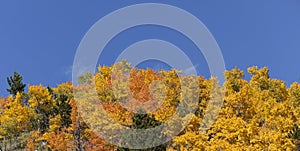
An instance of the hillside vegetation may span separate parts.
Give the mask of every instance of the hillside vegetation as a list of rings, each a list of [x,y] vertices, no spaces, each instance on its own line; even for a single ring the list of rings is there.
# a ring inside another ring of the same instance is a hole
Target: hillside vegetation
[[[167,130],[162,129],[160,133],[162,141],[168,136],[173,138],[158,146],[142,150],[192,151],[203,150],[231,151],[238,150],[252,151],[257,150],[300,150],[300,84],[294,83],[287,87],[283,81],[276,79],[271,79],[267,68],[250,67],[247,72],[252,76],[249,81],[244,79],[244,71],[237,68],[224,72],[226,81],[223,85],[219,84],[216,78],[206,79],[200,76],[182,75],[180,71],[174,70],[167,71],[163,70],[157,72],[151,69],[142,69],[132,68],[127,62],[123,61],[110,66],[99,66],[96,74],[87,73],[78,78],[78,85],[74,85],[70,82],[60,84],[52,88],[42,85],[27,85],[29,91],[25,92],[25,86],[22,82],[22,76],[16,73],[8,79],[10,87],[7,91],[11,94],[8,98],[0,98],[0,142],[1,150],[52,150],[56,151],[77,150],[93,151],[112,150],[130,150],[123,146],[132,147],[130,141],[141,141],[139,136],[115,137],[121,131],[120,126],[136,129],[145,129],[158,126],[165,123],[169,126]],[[142,140],[144,145],[155,144],[154,140]],[[106,139],[109,133],[110,139]],[[219,115],[214,117],[209,115]]]

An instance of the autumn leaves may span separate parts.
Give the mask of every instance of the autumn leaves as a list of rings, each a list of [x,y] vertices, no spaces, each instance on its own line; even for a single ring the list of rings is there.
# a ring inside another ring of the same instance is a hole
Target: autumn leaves
[[[27,87],[29,92],[17,91],[7,98],[1,99],[0,130],[2,150],[20,149],[35,150],[51,149],[56,150],[130,150],[117,146],[121,145],[133,148],[137,146],[130,146],[131,137],[142,139],[145,144],[158,144],[159,149],[168,150],[181,150],[185,151],[192,150],[295,150],[299,148],[300,102],[300,84],[294,82],[288,89],[282,81],[270,78],[267,68],[252,67],[247,70],[252,76],[250,82],[244,79],[245,73],[237,68],[225,72],[226,82],[221,86],[215,78],[207,79],[201,77],[181,75],[179,71],[173,70],[156,72],[150,69],[132,69],[127,62],[121,62],[111,66],[100,66],[96,74],[89,73],[80,78],[80,85],[75,86],[70,83],[63,83],[54,88],[45,87],[41,85]],[[130,129],[146,129],[160,127],[158,136],[154,136],[165,141],[159,142],[153,138],[145,139],[132,133],[126,133],[128,137],[119,137],[124,127]],[[211,117],[214,113],[218,113],[216,117]],[[16,83],[20,84],[20,80],[16,79]],[[223,103],[220,108],[220,98]]]

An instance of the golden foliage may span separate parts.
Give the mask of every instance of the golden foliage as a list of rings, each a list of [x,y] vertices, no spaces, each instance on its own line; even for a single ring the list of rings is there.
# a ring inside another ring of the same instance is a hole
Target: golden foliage
[[[113,150],[117,148],[105,141],[105,134],[111,134],[109,139],[114,140],[116,135],[120,132],[121,126],[131,127],[133,123],[132,118],[138,109],[142,109],[159,121],[168,125],[169,129],[164,129],[163,134],[171,136],[177,134],[169,143],[167,147],[169,151],[180,150],[184,151],[197,150],[220,150],[224,151],[241,150],[249,151],[256,150],[295,150],[300,141],[296,136],[290,137],[294,125],[300,125],[300,84],[294,82],[288,89],[283,81],[270,78],[268,67],[259,68],[254,66],[247,69],[251,77],[250,82],[244,79],[245,74],[242,70],[235,68],[224,73],[226,80],[221,86],[216,78],[205,79],[201,77],[182,75],[180,71],[174,70],[167,71],[163,70],[156,72],[151,69],[143,69],[131,68],[127,62],[123,61],[110,66],[99,66],[98,71],[92,78],[90,82],[75,86],[70,83],[64,83],[53,89],[53,93],[41,85],[28,87],[28,106],[21,95],[17,94],[15,98],[11,96],[6,99],[0,99],[0,130],[1,138],[17,136],[19,133],[30,132],[31,136],[27,141],[28,150],[36,149],[39,142],[44,141],[47,147],[53,150]],[[64,95],[68,97],[68,102],[72,109],[68,118],[72,122],[67,126],[62,126],[62,120],[64,116],[55,110],[55,95]],[[35,120],[40,113],[39,110],[44,110],[43,119],[47,121],[39,124],[48,124],[45,131],[40,131],[34,125]],[[101,132],[94,132],[95,128]],[[212,117],[215,113],[218,117]]]

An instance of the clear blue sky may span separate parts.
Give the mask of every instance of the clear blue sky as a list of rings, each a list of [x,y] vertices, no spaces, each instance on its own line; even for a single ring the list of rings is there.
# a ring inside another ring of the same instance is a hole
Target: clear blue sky
[[[152,2],[162,3],[173,5],[186,10],[200,19],[207,27],[213,35],[221,48],[223,54],[227,70],[236,66],[244,70],[252,65],[263,66],[268,66],[272,77],[284,80],[288,85],[295,81],[300,81],[300,0],[270,0],[266,1],[254,0],[243,2],[239,0],[232,1],[230,0],[222,1],[208,0],[210,1],[192,0],[188,1],[170,0],[161,1],[155,0],[112,0],[108,1],[100,0],[81,1],[75,0],[50,0],[46,1],[30,0],[8,0],[0,2],[0,92],[0,96],[7,96],[6,88],[8,87],[6,77],[11,75],[16,71],[23,75],[25,84],[41,84],[55,86],[59,83],[67,81],[71,81],[71,68],[76,50],[81,40],[90,27],[100,18],[113,11],[126,6],[139,3]],[[106,47],[105,52],[99,62],[101,64],[108,64],[112,63],[115,56],[125,48],[134,42],[144,39],[158,37],[165,40],[173,42],[185,49],[197,66],[197,71],[207,77],[207,66],[202,55],[192,55],[195,48],[188,40],[170,30],[154,26],[148,26],[146,27],[140,27],[133,30],[128,30],[120,34]]]

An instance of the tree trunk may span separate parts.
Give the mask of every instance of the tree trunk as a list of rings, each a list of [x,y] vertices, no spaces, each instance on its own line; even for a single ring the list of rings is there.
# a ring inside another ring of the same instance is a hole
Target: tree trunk
[[[80,120],[78,115],[78,111],[77,113],[77,117],[78,117],[76,125],[76,129],[74,133],[75,134],[74,139],[76,147],[76,151],[82,151],[83,149],[81,143],[81,129]]]

